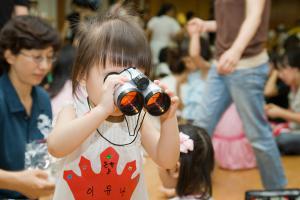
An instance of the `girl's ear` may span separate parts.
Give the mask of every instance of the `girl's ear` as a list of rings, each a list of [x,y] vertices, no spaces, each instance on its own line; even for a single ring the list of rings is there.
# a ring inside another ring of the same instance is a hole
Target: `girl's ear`
[[[4,51],[4,57],[6,61],[9,65],[14,65],[14,64],[16,61],[16,55],[11,52],[12,51],[8,49]]]
[[[81,86],[85,86],[86,84],[87,76],[88,76],[86,72],[84,75],[80,76],[81,75],[77,76],[76,80],[78,81]]]
[[[180,167],[180,162],[177,162],[176,165],[176,167],[174,171],[171,171],[171,176],[176,179],[178,179],[179,175]]]

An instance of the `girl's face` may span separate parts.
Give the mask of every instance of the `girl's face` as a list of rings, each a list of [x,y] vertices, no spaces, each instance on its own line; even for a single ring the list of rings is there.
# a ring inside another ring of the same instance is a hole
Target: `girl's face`
[[[52,47],[50,47],[41,50],[37,49],[28,50],[23,48],[17,55],[12,54],[8,49],[5,53],[5,57],[8,63],[10,64],[9,75],[12,79],[16,80],[21,83],[30,86],[35,86],[40,84],[48,72],[51,70],[52,64],[55,60],[54,55],[54,51]]]
[[[296,68],[288,66],[279,70],[279,77],[283,82],[289,86],[294,86],[300,81],[296,79],[299,79],[300,75],[300,71]]]
[[[95,66],[91,68],[87,75],[86,80],[86,87],[89,98],[93,104],[98,105],[102,97],[101,91],[103,90],[103,85],[105,77],[110,73],[113,72],[119,73],[125,69],[124,67],[120,67],[109,65],[108,64],[105,68],[103,67]],[[114,114],[117,115],[122,115],[121,111],[119,111],[118,108]]]

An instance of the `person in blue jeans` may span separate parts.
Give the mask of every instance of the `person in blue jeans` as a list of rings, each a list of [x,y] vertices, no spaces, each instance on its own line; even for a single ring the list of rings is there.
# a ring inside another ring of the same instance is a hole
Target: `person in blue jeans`
[[[195,108],[197,115],[194,120],[195,125],[205,128],[209,134],[213,133],[215,127],[223,113],[233,101],[236,106],[244,126],[246,134],[254,150],[263,185],[267,189],[276,189],[283,188],[287,183],[281,162],[279,152],[273,137],[272,132],[264,112],[264,86],[269,72],[268,59],[267,53],[264,47],[264,43],[267,39],[268,24],[270,12],[270,6],[271,0],[215,0],[215,21],[204,21],[198,18],[192,19],[188,24],[189,31],[198,34],[201,32],[216,32],[216,58],[208,75],[206,88],[201,101]]]

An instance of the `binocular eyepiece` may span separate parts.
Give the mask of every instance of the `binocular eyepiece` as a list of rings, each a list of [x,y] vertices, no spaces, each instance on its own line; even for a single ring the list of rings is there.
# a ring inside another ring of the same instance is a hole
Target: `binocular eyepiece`
[[[117,88],[114,93],[114,103],[124,114],[129,116],[137,114],[145,107],[145,108],[151,115],[155,116],[159,116],[165,113],[169,109],[171,101],[169,96],[165,93],[162,90],[159,86],[155,84],[146,76],[136,68],[131,67],[126,69],[119,73],[120,74],[127,77],[130,80]]]

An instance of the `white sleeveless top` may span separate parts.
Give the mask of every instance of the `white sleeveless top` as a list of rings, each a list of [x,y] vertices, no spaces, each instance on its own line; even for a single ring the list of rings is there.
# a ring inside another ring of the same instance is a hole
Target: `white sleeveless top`
[[[130,200],[148,200],[142,166],[142,149],[140,132],[136,133],[141,123],[144,114],[143,111],[138,120],[138,115],[132,116],[126,116],[124,121],[119,123],[114,123],[106,121],[102,123],[100,127],[94,133],[90,135],[82,145],[72,153],[62,160],[62,167],[59,173],[55,191],[53,199],[58,200],[70,200],[74,199],[79,200],[115,200],[119,199]],[[80,100],[74,99],[77,116],[82,116],[90,110],[86,99]],[[73,142],[71,137],[69,142]],[[136,128],[137,122],[139,126]]]

